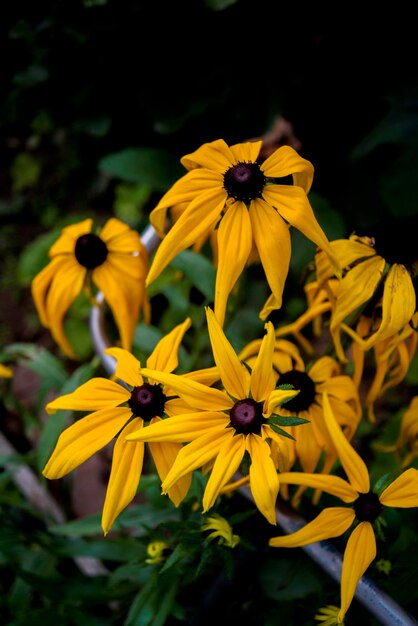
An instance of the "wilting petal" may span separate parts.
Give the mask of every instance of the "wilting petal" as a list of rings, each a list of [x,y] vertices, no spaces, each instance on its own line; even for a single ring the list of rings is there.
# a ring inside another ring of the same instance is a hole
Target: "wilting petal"
[[[148,368],[153,369],[171,372],[178,366],[178,350],[185,333],[191,327],[191,319],[187,318],[184,322],[178,325],[160,340],[155,347],[152,353],[148,358],[146,364]]]
[[[95,411],[104,408],[109,408],[116,407],[121,404],[128,401],[131,395],[131,393],[115,382],[104,378],[94,378],[81,385],[71,393],[63,395],[50,402],[46,406],[46,410],[48,414],[52,414],[59,410],[86,411]]]
[[[228,437],[223,442],[219,450],[208,481],[205,490],[202,502],[203,507],[202,512],[204,513],[212,507],[222,488],[232,477],[238,469],[245,453],[245,435],[235,435],[233,428],[228,430]]]
[[[209,333],[214,359],[221,379],[225,389],[230,395],[237,399],[243,399],[247,398],[249,394],[250,374],[239,358],[235,351],[227,339],[221,327],[212,310],[206,306],[206,315]]]
[[[272,153],[262,164],[261,168],[267,177],[276,178],[280,178],[292,175],[295,185],[302,187],[305,192],[308,193],[312,185],[314,170],[313,165],[308,161],[304,159],[290,146],[282,146]]]
[[[279,477],[282,484],[289,484],[302,485],[323,491],[335,496],[348,503],[354,501],[358,496],[358,492],[346,481],[339,477],[330,475],[304,472],[282,472]]]
[[[253,367],[251,375],[251,392],[252,396],[256,402],[263,402],[275,387],[276,376],[273,371],[272,362],[275,343],[275,335],[273,323],[269,322],[265,325],[266,333],[263,339],[258,354],[257,359]]]
[[[166,442],[162,443],[158,442],[150,442],[148,445],[160,479],[163,483],[177,456],[183,445],[179,443]],[[181,478],[168,490],[167,495],[177,508],[187,494],[191,484],[192,474],[187,474]],[[159,417],[151,419],[151,424],[161,421]]]
[[[354,489],[361,493],[368,493],[370,489],[370,481],[367,466],[349,442],[342,431],[335,418],[331,407],[327,393],[323,394],[324,417],[327,427],[336,449],[342,465],[348,477],[350,482]]]
[[[69,473],[110,442],[118,433],[129,419],[132,414],[128,408],[105,408],[90,414],[79,420],[66,429],[60,436],[53,452],[42,473],[47,479],[58,479]]]
[[[339,239],[330,242],[331,248],[341,267],[342,268],[347,268],[355,262],[359,260],[363,260],[367,257],[376,255],[375,249],[369,245],[352,239]],[[325,280],[332,277],[334,272],[327,256],[321,249],[315,254],[315,260],[317,279],[320,284],[324,284]]]
[[[236,159],[232,150],[222,138],[214,141],[203,144],[197,150],[192,153],[185,155],[181,158],[181,164],[189,170],[196,168],[207,168],[223,174],[226,170],[234,164]]]
[[[31,284],[31,293],[42,325],[49,328],[50,322],[49,310],[46,305],[47,303],[47,295],[53,280],[56,276],[60,274],[61,269],[65,269],[68,265],[77,265],[79,268],[84,280],[85,273],[79,265],[75,262],[73,257],[61,256],[54,259],[36,275]]]
[[[164,442],[168,441],[181,443],[191,441],[203,435],[208,431],[217,428],[218,430],[226,428],[229,423],[229,417],[226,413],[218,412],[209,412],[204,411],[196,413],[189,413],[182,415],[177,415],[149,425],[135,433],[131,433],[128,439],[132,441],[159,441]]]
[[[283,290],[288,273],[291,255],[291,242],[289,229],[279,214],[268,203],[261,199],[256,199],[251,202],[250,215],[253,236],[268,283],[278,306],[281,307]]]
[[[163,494],[165,493],[183,476],[195,470],[204,466],[217,456],[219,450],[225,441],[229,441],[231,436],[231,429],[221,430],[215,428],[193,441],[184,446],[177,456],[175,462],[162,485]]]
[[[267,417],[274,413],[276,408],[280,406],[285,400],[290,399],[298,395],[299,390],[285,390],[277,389],[272,391],[268,397],[267,408],[264,412]]]
[[[271,524],[277,525],[275,506],[280,485],[279,482],[279,477],[271,456],[271,452],[269,444],[259,436],[255,435],[249,435],[246,441],[247,449],[251,458],[251,463],[249,471],[250,481],[250,489],[256,505],[259,510]]]
[[[361,522],[353,531],[348,539],[343,559],[343,563],[341,577],[341,608],[338,618],[343,620],[354,596],[358,582],[376,556],[376,541],[372,525],[368,522]]]
[[[143,384],[143,380],[139,373],[139,370],[141,366],[139,361],[128,351],[122,348],[112,347],[105,350],[105,354],[112,356],[116,361],[115,377],[133,387],[139,386]]]
[[[418,507],[418,470],[411,468],[403,472],[398,478],[397,478],[383,491],[379,497],[380,502],[385,506],[405,508],[414,507]]]
[[[291,225],[296,228],[326,253],[337,275],[341,274],[341,268],[333,252],[329,242],[324,232],[320,226],[315,216],[306,194],[300,187],[284,185],[269,185],[264,188],[263,192],[263,196],[266,202],[275,207],[282,217]]]
[[[353,510],[349,508],[337,507],[330,507],[321,511],[317,517],[297,531],[288,535],[271,538],[268,544],[273,547],[298,547],[340,536],[349,528],[355,519],[355,515]]]
[[[140,372],[142,376],[149,378],[166,385],[175,392],[182,398],[192,407],[202,410],[215,411],[231,409],[234,403],[225,392],[218,389],[207,386],[186,377],[173,374],[145,368],[141,368]]]
[[[144,443],[134,443],[128,444],[125,439],[125,435],[139,428],[144,420],[136,418],[124,428],[114,445],[110,475],[102,515],[102,527],[105,535],[109,532],[115,520],[118,516],[131,502],[136,495],[142,471],[144,452]]]
[[[225,204],[226,196],[226,191],[220,186],[199,195],[196,199],[192,201],[176,222],[174,224],[159,245],[157,249],[147,276],[146,285],[151,284],[170,262],[176,256],[182,251],[191,246],[198,240],[201,235],[208,234],[213,229],[220,216]]]
[[[243,202],[235,202],[226,212],[219,225],[217,238],[218,244],[218,261],[215,288],[215,316],[223,327],[228,296],[241,274],[248,260],[252,246],[252,236],[251,225],[248,210]]]

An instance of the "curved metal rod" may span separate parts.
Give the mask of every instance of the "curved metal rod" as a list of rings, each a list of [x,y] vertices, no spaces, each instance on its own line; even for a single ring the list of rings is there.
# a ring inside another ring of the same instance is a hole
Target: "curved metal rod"
[[[385,626],[418,626],[418,622],[389,596],[375,585],[366,575],[360,579],[356,589],[355,598]],[[90,317],[90,330],[94,347],[105,369],[110,375],[114,374],[116,367],[115,359],[104,353],[105,349],[111,346],[106,333],[103,316],[103,294],[99,293],[96,298],[97,304],[92,307]],[[330,542],[322,541],[301,547],[329,576],[339,583],[340,579],[343,556]],[[306,521],[295,513],[287,514],[277,507],[277,521],[280,527],[288,534],[294,532],[304,525]],[[154,228],[149,224],[140,237],[149,254],[155,249],[160,240]],[[246,498],[254,502],[250,489],[243,485],[237,490]]]

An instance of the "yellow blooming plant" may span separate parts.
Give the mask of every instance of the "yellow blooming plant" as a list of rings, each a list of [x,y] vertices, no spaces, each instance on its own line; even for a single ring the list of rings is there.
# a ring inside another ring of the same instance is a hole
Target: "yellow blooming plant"
[[[98,232],[93,231],[93,219],[88,219],[65,227],[49,251],[50,262],[32,281],[32,294],[42,325],[50,330],[54,339],[68,357],[75,359],[76,355],[65,333],[64,320],[66,314],[77,297],[83,292],[94,302],[98,289],[103,295],[112,312],[120,334],[121,346],[127,350],[131,349],[135,328],[143,311],[145,321],[150,319],[149,303],[145,288],[145,278],[148,267],[148,255],[137,231],[115,218],[110,218]]]
[[[266,278],[273,295],[275,308],[281,307],[283,290],[291,259],[291,245],[290,226],[297,228],[328,255],[334,271],[340,271],[326,236],[317,221],[307,196],[313,181],[313,166],[289,146],[280,147],[262,162],[258,162],[262,141],[247,142],[230,146],[220,139],[200,146],[195,152],[182,157],[181,163],[189,171],[170,188],[150,214],[150,222],[163,239],[156,252],[145,282],[150,285],[175,256],[201,239],[210,237],[216,231],[217,268],[215,289],[214,312],[219,322],[223,325],[228,297],[250,258],[254,259],[254,247],[263,267]],[[167,213],[179,205],[183,206],[179,216],[166,234]],[[291,177],[293,184],[287,184],[287,177]]]

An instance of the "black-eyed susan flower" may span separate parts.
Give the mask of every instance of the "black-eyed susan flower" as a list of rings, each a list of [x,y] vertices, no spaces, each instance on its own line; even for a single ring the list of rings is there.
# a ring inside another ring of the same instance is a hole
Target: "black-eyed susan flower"
[[[93,220],[89,219],[66,227],[49,251],[50,263],[33,279],[31,288],[33,299],[43,326],[49,329],[54,339],[68,357],[77,358],[64,332],[64,318],[70,307],[83,290],[94,301],[94,289],[102,292],[105,301],[111,310],[120,334],[121,347],[130,350],[136,325],[142,310],[145,320],[149,320],[149,306],[145,286],[145,277],[148,267],[148,255],[138,233],[116,218],[110,218],[97,233],[93,232]]]
[[[278,548],[298,547],[340,536],[351,529],[344,553],[340,584],[341,588],[341,602],[338,617],[338,623],[342,623],[352,601],[359,581],[375,557],[377,552],[374,527],[378,527],[380,517],[386,507],[410,508],[418,506],[418,470],[411,468],[405,471],[380,492],[371,489],[368,470],[365,463],[346,438],[336,420],[326,393],[323,394],[324,415],[327,427],[348,480],[338,476],[298,472],[281,473],[280,479],[283,484],[303,485],[321,490],[339,498],[348,506],[328,507],[321,511],[317,517],[295,532],[285,536],[274,537],[269,540],[269,545]]]
[[[210,509],[223,488],[239,469],[247,452],[249,460],[249,484],[256,506],[271,524],[276,524],[275,503],[279,488],[279,476],[271,455],[271,440],[280,446],[284,433],[280,426],[281,418],[276,414],[283,402],[295,396],[299,392],[289,389],[276,389],[272,360],[274,348],[274,328],[270,321],[266,325],[266,332],[256,361],[251,372],[241,361],[226,337],[212,310],[207,307],[206,312],[209,333],[213,354],[223,389],[207,386],[186,378],[147,368],[141,369],[141,374],[167,385],[188,404],[195,407],[199,412],[176,416],[148,426],[127,436],[127,441],[170,442],[186,443],[162,484],[164,494],[183,476],[200,468],[209,468],[210,475],[205,488],[202,502],[204,514]],[[294,423],[304,424],[304,419],[293,419]]]
[[[184,402],[176,397],[165,387],[150,379],[146,383],[140,372],[140,362],[129,352],[121,348],[111,347],[105,351],[117,360],[115,377],[124,384],[103,378],[94,378],[82,385],[73,392],[62,396],[47,404],[46,409],[50,415],[61,409],[75,411],[87,411],[88,415],[75,422],[62,433],[42,473],[47,479],[58,479],[68,474],[116,438],[113,450],[112,463],[102,516],[102,526],[104,533],[108,533],[120,512],[126,508],[136,494],[142,471],[144,455],[144,446],[142,442],[126,444],[125,436],[143,428],[144,424],[157,422],[164,416],[179,412],[184,413],[189,409]],[[191,322],[188,318],[160,340],[147,360],[147,365],[169,373],[178,366],[178,351],[181,341]],[[149,449],[161,481],[165,478],[181,447],[179,443],[162,443],[154,442],[149,444]],[[186,474],[166,492],[176,507],[188,492],[191,476]]]
[[[210,541],[217,539],[219,544],[224,545],[233,549],[240,541],[240,537],[233,533],[233,529],[227,520],[218,514],[213,514],[206,517],[201,527],[202,531],[205,532],[210,531],[206,539]]]
[[[340,337],[342,325],[346,324],[344,330],[355,325],[360,313],[367,314],[373,321],[367,337],[361,337],[354,330],[349,334],[366,351],[378,342],[397,333],[411,322],[416,310],[416,298],[414,282],[418,268],[418,255],[415,249],[405,245],[405,233],[415,232],[418,224],[418,218],[414,217],[404,223],[400,220],[383,226],[370,227],[367,236],[352,235],[347,239],[340,239],[329,243],[343,270],[343,275],[333,305],[330,322],[330,329],[339,359],[345,363],[346,359]],[[333,270],[322,251],[318,251],[315,257],[318,284],[323,285],[332,276]]]
[[[263,141],[248,142],[229,146],[220,139],[203,145],[194,152],[183,157],[180,161],[188,171],[163,197],[150,214],[150,221],[163,239],[154,256],[147,278],[147,285],[154,281],[176,255],[202,239],[208,239],[216,230],[217,266],[214,305],[215,315],[222,326],[224,321],[227,299],[248,261],[254,258],[254,248],[264,269],[267,280],[275,299],[276,309],[281,306],[283,289],[288,272],[291,255],[290,225],[296,228],[334,259],[328,240],[317,221],[307,197],[313,178],[313,166],[289,146],[280,147],[263,162],[258,161]],[[165,236],[165,228],[168,210],[180,207],[179,216]],[[291,176],[293,184],[283,184]]]
[[[281,409],[281,415],[306,419],[308,423],[302,428],[288,427],[294,439],[288,440],[289,456],[289,467],[298,460],[303,470],[309,472],[317,471],[320,461],[324,472],[329,472],[336,459],[335,448],[329,436],[324,419],[323,392],[327,392],[334,414],[338,416],[338,421],[348,439],[352,438],[357,429],[362,413],[358,390],[351,377],[342,373],[340,363],[327,355],[312,361],[306,366],[297,346],[287,340],[276,338],[274,345],[273,362],[277,385],[290,385],[299,391],[298,395],[284,404]],[[248,344],[240,353],[240,358],[251,365],[260,348],[261,340],[255,340]]]

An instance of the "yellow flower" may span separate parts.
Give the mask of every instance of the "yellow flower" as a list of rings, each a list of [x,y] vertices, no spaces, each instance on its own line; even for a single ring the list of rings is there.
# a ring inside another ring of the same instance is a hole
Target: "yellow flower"
[[[162,484],[163,493],[167,492],[181,477],[199,468],[209,467],[211,471],[203,496],[203,513],[210,509],[223,488],[237,472],[247,452],[250,460],[249,477],[250,487],[256,506],[271,524],[276,524],[275,504],[279,488],[279,479],[276,468],[271,456],[271,440],[281,447],[282,431],[278,426],[280,419],[275,412],[284,401],[295,396],[297,391],[276,389],[272,361],[274,346],[274,328],[270,321],[266,326],[266,332],[258,356],[251,373],[241,361],[223,333],[222,328],[211,309],[207,308],[206,312],[209,334],[214,358],[224,389],[219,389],[174,375],[146,368],[141,369],[141,374],[167,385],[190,405],[198,409],[199,413],[179,415],[144,428],[128,436],[127,441],[166,441],[186,443]]]
[[[373,526],[386,506],[406,508],[418,506],[418,471],[412,468],[405,471],[379,494],[370,490],[370,480],[366,464],[350,444],[336,421],[326,393],[324,393],[324,414],[327,426],[348,481],[336,476],[298,472],[281,473],[280,478],[282,483],[298,485],[319,489],[339,498],[352,506],[326,508],[313,520],[294,533],[270,539],[269,545],[273,547],[298,547],[343,535],[356,522],[351,532],[344,552],[341,579],[341,603],[338,619],[342,622],[354,596],[358,582],[376,556],[376,542]]]
[[[340,360],[344,362],[346,358],[341,344],[340,331],[344,322],[351,326],[351,317],[356,315],[368,306],[368,316],[375,320],[367,337],[360,337],[355,332],[351,333],[352,338],[357,341],[364,350],[368,350],[378,342],[394,335],[411,322],[416,310],[416,298],[413,279],[416,275],[418,256],[414,249],[411,254],[405,244],[408,232],[415,232],[418,218],[414,217],[403,232],[397,230],[398,223],[389,224],[384,228],[371,228],[374,232],[367,236],[352,235],[347,239],[341,239],[329,243],[343,270],[343,274],[331,315],[330,329]],[[315,256],[318,283],[322,285],[332,276],[333,270],[324,252],[320,251]]]
[[[13,377],[13,370],[8,367],[0,363],[0,378],[9,378]]]
[[[313,178],[313,165],[302,158],[289,146],[280,147],[261,164],[258,160],[263,141],[250,142],[229,146],[221,139],[203,145],[194,152],[183,157],[181,162],[189,171],[173,185],[150,214],[150,221],[163,239],[156,252],[147,277],[147,286],[153,281],[178,253],[217,232],[217,265],[214,312],[219,322],[223,326],[227,299],[248,261],[254,258],[254,247],[263,266],[268,283],[274,296],[277,308],[281,306],[284,284],[287,277],[291,255],[291,243],[289,225],[298,229],[334,259],[328,240],[315,217],[307,197]],[[168,211],[181,205],[180,215],[165,237],[164,232]],[[283,184],[290,175],[294,184]]]
[[[207,516],[202,525],[202,531],[212,531],[207,537],[208,540],[212,540],[218,537],[218,543],[233,548],[239,543],[240,539],[239,535],[233,534],[232,528],[226,519],[218,515],[214,514],[210,516]]]
[[[159,564],[163,562],[166,557],[167,551],[169,547],[164,541],[153,541],[147,545],[147,550],[148,558],[144,561],[148,564]]]
[[[102,515],[102,526],[104,533],[108,533],[118,515],[135,498],[142,471],[144,452],[144,443],[126,444],[125,435],[143,428],[144,422],[159,422],[161,416],[179,412],[184,413],[188,410],[183,401],[172,397],[170,390],[153,381],[145,382],[140,373],[140,362],[131,354],[122,348],[112,347],[105,351],[117,360],[115,377],[125,384],[102,378],[94,378],[82,385],[72,393],[62,396],[47,404],[46,409],[50,415],[59,410],[85,411],[90,412],[66,429],[60,436],[53,452],[43,471],[44,476],[49,479],[58,479],[72,471],[116,438],[113,450],[112,465]],[[178,364],[178,349],[184,334],[190,326],[189,318],[160,340],[147,360],[147,365],[168,372],[174,371]],[[181,447],[179,443],[151,443],[149,448],[161,480],[165,478]],[[177,507],[189,489],[191,476],[186,474],[166,493]]]
[[[97,234],[92,231],[93,222],[90,218],[76,224],[65,227],[57,241],[53,244],[49,252],[51,261],[32,281],[32,294],[42,325],[50,330],[54,339],[69,358],[77,358],[65,334],[63,326],[65,315],[82,290],[94,301],[93,286],[103,293],[105,301],[111,310],[119,330],[122,348],[130,350],[135,328],[142,308],[145,314],[145,319],[149,320],[149,305],[145,288],[145,277],[148,266],[148,255],[138,233],[116,218],[110,218]]]

